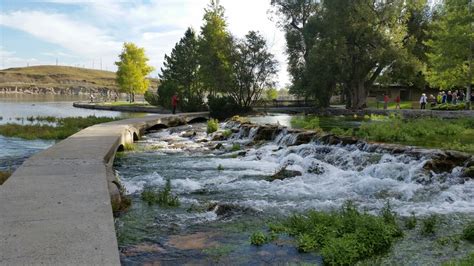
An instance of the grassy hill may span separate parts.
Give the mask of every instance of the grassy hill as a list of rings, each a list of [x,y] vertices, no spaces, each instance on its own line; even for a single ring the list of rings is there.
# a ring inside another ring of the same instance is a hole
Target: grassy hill
[[[100,88],[117,89],[117,85],[115,81],[115,72],[65,66],[49,66],[37,66],[18,68],[12,68],[0,70],[0,87],[14,86],[19,87],[31,87],[29,86],[42,87],[69,88],[73,87]],[[152,86],[156,87],[157,83],[157,79],[152,79]]]

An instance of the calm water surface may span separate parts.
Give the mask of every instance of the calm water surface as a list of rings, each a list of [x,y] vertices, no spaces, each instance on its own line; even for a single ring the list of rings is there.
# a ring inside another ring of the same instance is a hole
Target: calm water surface
[[[73,107],[73,102],[78,101],[85,101],[88,97],[74,96],[34,95],[0,95],[0,124],[14,123],[25,124],[29,123],[25,118],[33,116],[76,117],[98,116],[99,117],[121,117],[126,118],[131,117],[144,116],[144,114],[116,112],[112,111],[93,110],[77,108]],[[0,171],[8,171],[16,169],[19,166],[28,158],[32,155],[53,145],[56,141],[34,140],[26,140],[15,138],[9,138],[0,136]]]

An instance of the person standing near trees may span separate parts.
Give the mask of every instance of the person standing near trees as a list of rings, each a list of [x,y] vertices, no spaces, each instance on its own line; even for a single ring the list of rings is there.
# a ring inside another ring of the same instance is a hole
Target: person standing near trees
[[[400,104],[401,100],[399,95],[398,95],[395,100],[396,104],[395,110],[396,109],[401,109]]]
[[[420,99],[420,105],[422,110],[425,109],[426,109],[427,98],[425,93],[423,93]]]
[[[179,101],[179,98],[176,92],[175,92],[173,96],[172,97],[171,101],[172,109],[172,113],[175,114],[176,112],[177,105]]]

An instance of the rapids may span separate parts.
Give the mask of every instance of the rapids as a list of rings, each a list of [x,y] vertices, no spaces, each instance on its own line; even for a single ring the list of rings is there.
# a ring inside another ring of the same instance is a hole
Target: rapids
[[[262,263],[266,261],[257,251],[247,247],[243,252],[242,247],[248,245],[248,236],[252,229],[264,227],[264,222],[312,209],[329,211],[337,208],[350,199],[361,208],[376,215],[388,200],[399,216],[407,216],[414,212],[418,217],[436,214],[446,217],[455,216],[461,219],[472,219],[474,212],[474,180],[466,180],[461,177],[461,167],[454,168],[452,172],[437,174],[422,168],[431,157],[429,153],[418,156],[406,154],[393,154],[375,150],[368,145],[328,145],[316,142],[294,145],[297,136],[285,129],[271,141],[254,143],[256,130],[245,131],[231,123],[220,126],[234,132],[226,141],[212,141],[213,136],[207,136],[204,124],[189,125],[147,134],[137,145],[137,151],[128,153],[116,160],[115,168],[124,186],[133,199],[133,208],[117,220],[119,243],[122,249],[122,262],[126,263],[171,259],[176,263],[181,262],[176,257],[176,248],[181,255],[184,250],[171,244],[173,237],[185,234],[227,232],[225,227],[244,221],[250,221],[242,236],[231,234],[225,237],[220,235],[206,240],[233,245],[240,243],[239,248],[233,247],[235,257],[244,257],[242,264]],[[147,206],[138,197],[145,186],[164,186],[167,178],[171,179],[172,191],[179,196],[182,207],[173,210]],[[318,257],[296,253],[287,244],[280,247],[281,256],[273,255],[275,260],[290,262],[319,261]],[[132,245],[151,243],[160,243],[160,252],[145,252],[143,256],[128,256]],[[270,182],[265,179],[282,169],[293,170],[301,173],[300,176]],[[195,251],[187,259],[196,257],[198,263],[205,261],[210,257]],[[216,206],[224,206],[228,212],[219,213]],[[240,145],[241,150],[233,149],[235,142]],[[279,253],[274,250],[266,250],[271,254]],[[430,262],[429,254],[423,261]],[[203,245],[202,249],[216,247]],[[448,219],[447,225],[455,223]]]

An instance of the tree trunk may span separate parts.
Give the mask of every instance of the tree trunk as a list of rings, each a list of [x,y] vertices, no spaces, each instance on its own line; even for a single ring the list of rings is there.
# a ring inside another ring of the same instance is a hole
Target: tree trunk
[[[350,108],[355,110],[358,109],[363,109],[367,107],[367,91],[364,80],[361,80],[357,81],[352,81],[349,89],[350,91],[350,96],[351,100],[350,104]]]

